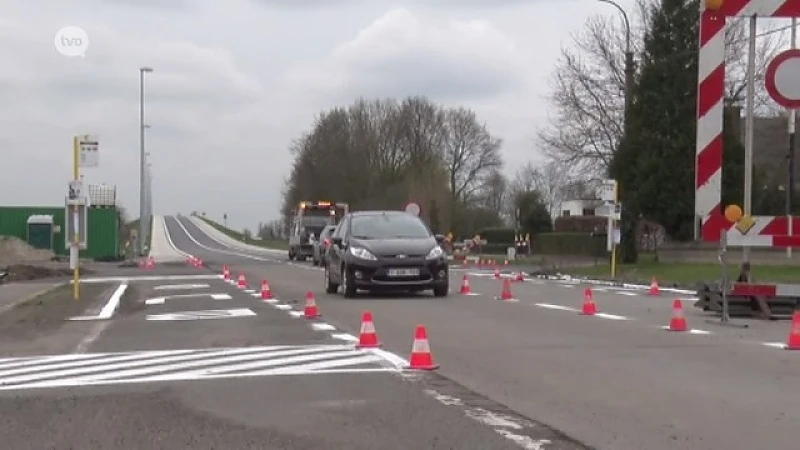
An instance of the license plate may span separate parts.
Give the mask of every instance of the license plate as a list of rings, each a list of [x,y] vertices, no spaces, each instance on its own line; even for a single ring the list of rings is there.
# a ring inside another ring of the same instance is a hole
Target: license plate
[[[420,272],[418,268],[406,268],[402,269],[388,269],[388,276],[393,277],[414,277],[419,276]]]

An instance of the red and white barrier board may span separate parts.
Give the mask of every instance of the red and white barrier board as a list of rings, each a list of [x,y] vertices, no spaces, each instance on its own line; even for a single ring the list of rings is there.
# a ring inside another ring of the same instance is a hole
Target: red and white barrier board
[[[745,234],[734,228],[734,224],[725,218],[722,210],[721,199],[723,155],[723,103],[725,91],[725,25],[728,17],[753,16],[780,18],[800,17],[800,0],[723,0],[712,2],[718,9],[710,9],[704,1],[701,10],[698,91],[695,197],[695,211],[702,219],[701,236],[704,241],[719,242],[722,233],[727,233],[729,245],[745,245],[762,247],[795,245],[795,238],[789,235],[786,217],[772,217],[762,216],[754,217],[756,225]],[[793,234],[800,234],[800,218],[793,218]]]

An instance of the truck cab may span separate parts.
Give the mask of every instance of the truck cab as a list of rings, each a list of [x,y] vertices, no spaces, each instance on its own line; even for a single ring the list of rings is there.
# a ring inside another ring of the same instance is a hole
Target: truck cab
[[[290,260],[298,260],[303,261],[314,254],[314,244],[319,238],[322,231],[327,225],[337,225],[340,219],[349,211],[348,204],[325,201],[301,201],[298,206],[292,225],[289,241],[288,256]]]

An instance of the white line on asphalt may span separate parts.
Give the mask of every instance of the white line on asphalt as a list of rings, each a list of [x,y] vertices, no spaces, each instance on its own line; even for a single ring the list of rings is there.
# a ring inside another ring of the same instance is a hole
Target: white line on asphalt
[[[542,303],[535,303],[534,305],[542,308],[556,310],[561,310],[566,311],[577,312],[580,310],[570,307],[561,305]]]
[[[248,294],[255,294],[256,291],[253,289],[244,289],[244,292]]]
[[[260,293],[255,292],[251,294],[252,296],[258,298],[256,297],[261,297],[261,293]]]
[[[764,346],[773,348],[782,349],[786,349],[787,347],[786,343],[780,342],[762,342],[761,344]]]
[[[225,318],[242,317],[254,316],[257,314],[248,308],[240,308],[239,309],[219,310],[188,311],[151,315],[146,315],[146,320],[151,321],[176,321],[199,320],[221,319]]]
[[[100,337],[104,330],[110,326],[112,322],[108,321],[94,324],[94,325],[90,331],[78,344],[73,350],[74,353],[85,353],[90,345]]]
[[[349,342],[359,342],[358,338],[350,334],[346,333],[333,333],[330,335],[332,339],[341,340]]]
[[[67,320],[76,321],[106,320],[111,318],[118,307],[122,296],[128,287],[128,283],[122,283],[117,288],[97,316],[79,316],[71,317]]]
[[[698,329],[690,329],[686,331],[690,334],[701,335],[710,335],[713,334],[709,331]],[[661,328],[668,331],[670,330],[670,326],[662,326]]]
[[[302,317],[304,314],[304,312],[303,311],[299,311],[291,310],[287,312],[293,317],[296,318]]]
[[[629,318],[624,316],[616,315],[604,313],[597,313],[593,316],[605,319],[621,321],[631,320],[633,320]]]
[[[337,329],[333,326],[329,324],[325,323],[312,323],[311,325],[313,330],[318,331],[332,331]]]
[[[211,296],[213,300],[228,300],[232,299],[232,296],[228,294],[212,294]]]
[[[289,305],[285,304],[274,304],[275,308],[276,308],[283,311],[287,311],[292,309],[293,308]]]
[[[119,282],[148,281],[186,280],[204,280],[221,279],[222,275],[165,275],[163,276],[139,276],[117,277],[97,277],[81,279],[79,283],[102,283]],[[74,283],[71,279],[70,284]]]
[[[210,288],[210,284],[173,284],[169,285],[160,285],[153,288],[153,290],[184,290],[197,289]]]

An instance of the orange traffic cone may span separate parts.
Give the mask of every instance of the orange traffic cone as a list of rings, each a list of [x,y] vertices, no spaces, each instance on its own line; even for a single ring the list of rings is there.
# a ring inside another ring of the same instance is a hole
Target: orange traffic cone
[[[503,285],[500,297],[501,300],[510,301],[515,299],[511,291],[511,284],[509,279],[504,279],[503,284]]]
[[[371,311],[363,311],[362,322],[360,332],[359,343],[355,346],[358,348],[375,348],[381,346],[374,324]]]
[[[261,299],[265,300],[272,299],[274,298],[267,280],[262,280],[261,287]]]
[[[688,331],[688,327],[681,299],[675,299],[673,305],[673,310],[672,315],[669,326],[669,331],[683,332]]]
[[[154,257],[150,256],[147,262],[147,268],[150,269],[154,269],[156,266],[156,262],[154,258]]]
[[[787,344],[785,348],[788,350],[800,350],[800,311],[797,311],[793,314],[790,332],[788,337]]]
[[[415,336],[409,361],[409,368],[416,370],[434,370],[440,366],[434,362],[428,339],[425,325],[418,325],[416,329]]]
[[[584,300],[582,308],[581,315],[595,315],[597,312],[597,307],[593,299],[593,294],[591,288],[586,288],[584,292]]]
[[[195,261],[195,267],[200,268],[204,267],[203,266],[203,262],[202,259],[198,258],[196,258]]]
[[[462,284],[460,290],[460,294],[465,295],[470,295],[472,294],[471,287],[469,282],[468,275],[464,274],[462,281]]]
[[[240,289],[245,289],[247,288],[247,284],[245,276],[243,273],[240,273],[238,280],[237,287]]]
[[[500,279],[501,277],[499,269],[495,267],[494,272],[494,278],[496,279]]]
[[[226,281],[230,281],[231,277],[230,271],[228,266],[224,264],[223,269],[223,279]]]
[[[657,279],[653,277],[650,285],[649,294],[652,296],[656,296],[660,295],[660,291]]]
[[[305,318],[310,319],[315,318],[320,316],[318,308],[315,301],[315,297],[313,292],[309,291],[306,295],[306,302],[304,310],[304,314]]]

